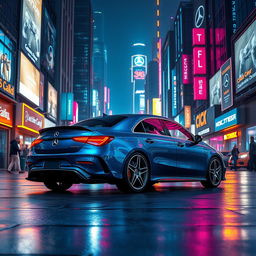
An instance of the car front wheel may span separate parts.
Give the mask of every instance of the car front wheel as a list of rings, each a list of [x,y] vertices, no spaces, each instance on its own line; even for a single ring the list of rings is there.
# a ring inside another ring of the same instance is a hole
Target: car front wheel
[[[140,153],[136,152],[137,153],[134,153],[127,159],[123,173],[123,180],[120,181],[115,184],[117,185],[118,189],[124,192],[142,192],[146,190],[146,189],[150,187],[150,167],[148,162],[145,156]]]
[[[67,181],[63,181],[51,180],[45,180],[44,183],[45,186],[49,189],[53,191],[56,191],[61,192],[65,191],[70,188],[73,184]]]
[[[216,157],[215,157],[210,160],[210,161],[207,174],[207,180],[205,181],[201,181],[201,184],[206,188],[211,188],[218,187],[220,184],[222,179],[223,173],[223,167],[221,161]]]

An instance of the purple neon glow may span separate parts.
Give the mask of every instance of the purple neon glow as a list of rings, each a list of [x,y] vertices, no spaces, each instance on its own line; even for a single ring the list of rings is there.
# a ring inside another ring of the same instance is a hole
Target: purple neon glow
[[[162,42],[161,37],[158,42],[158,46],[159,60],[159,97],[161,100],[162,88],[162,60],[161,56],[162,54],[161,50],[162,46]]]

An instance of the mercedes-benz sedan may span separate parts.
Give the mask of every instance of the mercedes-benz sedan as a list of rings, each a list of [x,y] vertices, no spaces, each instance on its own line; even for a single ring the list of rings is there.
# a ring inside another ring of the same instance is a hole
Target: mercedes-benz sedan
[[[217,187],[225,177],[225,165],[220,154],[210,146],[203,142],[200,136],[195,136],[178,123],[163,117],[147,115],[115,115],[94,118],[82,121],[74,125],[47,128],[40,131],[40,136],[32,143],[30,154],[27,161],[29,167],[28,180],[44,183],[49,190],[68,190],[73,184],[86,183],[106,183],[115,184],[121,191],[134,192],[141,192],[146,190],[156,182],[199,181],[205,187]]]

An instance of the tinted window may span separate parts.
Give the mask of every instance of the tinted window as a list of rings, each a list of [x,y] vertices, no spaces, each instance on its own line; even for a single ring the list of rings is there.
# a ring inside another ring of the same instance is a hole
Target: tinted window
[[[111,127],[115,125],[120,122],[126,118],[128,118],[125,116],[106,116],[102,117],[99,117],[85,120],[80,122],[76,124],[75,125],[75,126],[90,127]]]
[[[193,140],[193,137],[191,133],[187,131],[184,127],[175,122],[168,121],[164,120],[163,122],[166,128],[169,132],[170,136],[175,138],[189,140]]]
[[[145,133],[145,132],[142,122],[141,122],[135,127],[134,132]]]
[[[146,133],[154,134],[159,135],[167,135],[165,130],[162,124],[161,120],[157,119],[153,119],[153,118],[151,119],[147,119],[142,122]]]

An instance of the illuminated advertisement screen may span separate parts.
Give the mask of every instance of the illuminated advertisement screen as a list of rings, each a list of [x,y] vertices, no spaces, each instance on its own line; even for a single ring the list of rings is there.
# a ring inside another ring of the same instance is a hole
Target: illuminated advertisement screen
[[[14,83],[14,59],[13,52],[11,51],[13,47],[12,43],[3,32],[4,31],[0,30],[0,91],[4,93],[13,98],[14,98],[15,94]]]
[[[41,110],[44,110],[44,76],[40,71],[40,79],[39,94],[39,106]]]
[[[222,66],[220,70],[221,70],[221,105],[222,111],[223,111],[233,105],[233,92],[232,73],[232,67],[231,58],[229,58]]]
[[[236,41],[234,45],[235,57],[235,77],[236,93],[238,93],[255,82],[256,80],[256,20],[255,20]]]
[[[139,55],[133,55],[131,58],[131,79],[132,83],[134,80],[145,80],[147,71],[147,56],[138,54]]]
[[[177,114],[177,86],[176,75],[176,71],[174,68],[172,71],[172,94],[171,92],[172,98],[172,116],[176,116]]]
[[[133,74],[133,79],[136,80],[143,80],[147,77],[146,76],[145,68],[140,68],[136,67],[135,69],[134,67]]]
[[[206,77],[194,77],[194,100],[207,100],[207,82]]]
[[[220,105],[221,103],[221,95],[220,91],[221,81],[221,76],[220,69],[209,81],[209,85],[210,103],[210,107],[216,105]]]
[[[43,39],[42,50],[41,63],[52,77],[54,76],[55,61],[56,47],[56,30],[51,19],[50,18],[49,14],[46,8],[44,8],[43,30]]]
[[[193,50],[194,69],[194,75],[201,74],[206,74],[206,48],[204,47],[194,47]]]
[[[191,55],[189,55],[183,54],[182,57],[182,80],[183,84],[188,84],[192,83],[191,72],[192,70]]]
[[[40,100],[40,91],[39,87],[40,83],[40,73],[35,67],[23,53],[21,53],[20,58],[20,74],[19,93],[21,94],[32,102],[38,106],[39,106]]]
[[[22,15],[21,34],[21,48],[26,54],[34,63],[38,68],[40,64],[40,56],[41,34],[41,26],[42,0],[23,0],[23,11]]]
[[[57,91],[48,81],[48,100],[47,111],[49,115],[55,119],[57,118]]]

